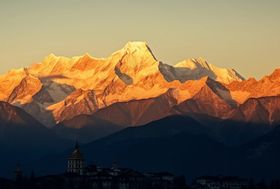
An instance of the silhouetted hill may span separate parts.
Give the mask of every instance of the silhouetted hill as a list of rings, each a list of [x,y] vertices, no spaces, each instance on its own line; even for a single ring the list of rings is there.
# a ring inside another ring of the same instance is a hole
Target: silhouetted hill
[[[92,159],[96,162],[108,166],[114,161],[118,162],[121,166],[134,168],[139,170],[148,171],[154,171],[152,170],[162,171],[167,170],[172,172],[189,176],[214,173],[218,174],[224,171],[222,166],[218,167],[215,165],[220,164],[222,165],[227,163],[225,157],[227,154],[228,148],[223,144],[218,142],[206,133],[210,130],[191,118],[178,116],[173,116],[150,123],[145,126],[134,128],[128,128],[110,136],[83,146],[83,150],[88,159]]]
[[[93,115],[80,115],[75,117],[70,120],[66,120],[53,127],[52,130],[60,136],[60,137],[72,140],[77,140],[80,142],[84,143],[93,141],[109,135],[114,133],[122,129],[122,127],[105,120],[103,120]]]
[[[9,104],[4,102],[0,102],[0,147],[1,151],[0,160],[0,175],[4,175],[4,176],[13,174],[15,167],[17,162],[25,163],[39,158],[45,156],[49,154],[54,154],[60,152],[69,146],[69,142],[65,140],[60,139],[55,133],[48,129],[37,121],[31,116],[19,108],[12,106]]]
[[[167,170],[179,174],[183,174],[188,177],[192,177],[202,175],[233,175],[262,178],[270,178],[278,176],[278,162],[280,155],[279,151],[280,143],[280,130],[278,127],[268,133],[267,125],[257,125],[226,121],[222,121],[218,122],[213,120],[208,122],[209,125],[200,123],[190,117],[172,116],[148,124],[144,126],[135,128],[129,128],[112,135],[85,145],[83,149],[88,159],[93,160],[99,164],[109,166],[114,160],[122,166],[130,167],[141,170],[155,170],[160,171]],[[257,156],[252,158],[248,155],[253,151],[258,152]],[[235,142],[238,138],[243,141],[238,143]],[[256,149],[263,149],[263,151],[256,151]],[[234,146],[230,141],[234,140]],[[265,144],[268,147],[264,148]]]
[[[277,127],[270,131],[262,128],[268,128],[267,125],[250,125],[236,122],[224,121],[205,117],[198,122],[192,118],[183,116],[172,116],[138,127],[130,127],[111,135],[81,146],[88,163],[94,163],[103,167],[110,167],[113,162],[117,162],[120,167],[126,167],[135,169],[141,171],[169,171],[178,174],[183,174],[190,178],[203,175],[232,175],[248,177],[265,178],[272,178],[278,176],[278,164],[279,154],[278,150],[280,146],[279,137],[279,128]],[[73,149],[72,148],[56,156],[48,156],[34,163],[38,169],[40,173],[50,173],[63,172],[66,167],[66,162]],[[251,157],[252,152],[261,152],[254,155],[256,156]],[[265,148],[263,147],[267,144],[270,144]],[[264,149],[260,151],[257,149]]]
[[[239,159],[241,166],[242,164],[243,169],[247,170],[246,174],[250,176],[250,175],[254,175],[260,178],[264,177],[269,178],[280,178],[280,162],[279,164],[280,156],[280,127],[278,126],[270,132],[265,135],[258,138],[240,147],[239,151],[237,152],[242,157]]]

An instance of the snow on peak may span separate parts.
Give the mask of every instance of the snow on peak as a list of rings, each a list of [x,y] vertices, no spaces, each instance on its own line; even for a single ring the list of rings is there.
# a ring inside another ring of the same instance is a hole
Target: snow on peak
[[[192,70],[198,69],[199,68],[203,68],[208,70],[212,70],[217,68],[214,65],[210,64],[206,61],[207,60],[201,57],[198,58],[194,58],[185,60],[181,62],[180,62],[173,67],[179,67],[188,68]]]
[[[47,62],[56,61],[60,58],[53,53],[52,53],[50,54],[44,58],[43,62]]]
[[[139,49],[143,48],[144,49],[148,46],[147,43],[148,42],[136,41],[131,41],[127,43],[126,42],[125,48],[129,48],[133,49],[138,48]]]
[[[139,82],[147,77],[152,75],[158,73],[158,63],[152,52],[148,46],[146,42],[129,42],[119,51],[118,51],[112,55],[112,59],[111,59],[113,63],[116,63],[114,69],[121,80],[125,77],[130,79],[128,83],[132,83],[132,79],[134,84],[135,83]],[[124,80],[127,82],[127,79]]]
[[[173,67],[178,68],[186,69],[185,70],[185,72],[190,74],[194,76],[194,78],[198,77],[199,78],[206,76],[210,77],[210,78],[215,80],[226,84],[230,83],[234,81],[241,81],[245,79],[238,73],[233,69],[221,68],[215,66],[209,63],[203,58],[199,57],[201,58],[193,59],[188,59],[181,62],[180,62]]]
[[[135,56],[142,57],[150,57],[152,56],[155,61],[156,59],[153,53],[147,43],[148,42],[134,41],[132,42],[128,42],[121,50],[116,52],[117,53],[121,51],[124,54],[130,55],[134,54]]]

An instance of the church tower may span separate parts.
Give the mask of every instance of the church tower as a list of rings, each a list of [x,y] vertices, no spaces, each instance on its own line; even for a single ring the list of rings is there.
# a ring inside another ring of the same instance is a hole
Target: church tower
[[[74,150],[68,159],[67,171],[68,173],[72,173],[82,175],[84,174],[85,162],[83,156],[83,155],[80,150],[80,147],[77,141]]]
[[[22,178],[22,171],[20,167],[20,165],[21,164],[17,163],[15,173],[15,179],[16,181],[20,181]]]

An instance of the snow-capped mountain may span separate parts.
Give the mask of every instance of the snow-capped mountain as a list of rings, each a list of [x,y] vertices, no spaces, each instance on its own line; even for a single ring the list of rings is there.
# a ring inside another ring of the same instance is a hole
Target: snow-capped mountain
[[[252,98],[262,98],[280,95],[280,75],[278,69],[270,76],[265,77],[259,81],[252,79],[246,80],[233,69],[219,68],[209,63],[202,58],[184,60],[173,66],[158,61],[148,45],[144,42],[129,42],[121,50],[117,51],[107,58],[94,58],[88,54],[70,58],[50,54],[42,62],[23,69],[13,70],[0,77],[0,100],[5,101],[23,108],[39,121],[49,127],[67,120],[67,123],[79,115],[93,115],[99,119],[106,120],[115,124],[124,126],[145,124],[151,121],[173,114],[201,114],[226,119],[244,119],[246,115],[243,105]],[[274,119],[269,116],[269,123],[275,123]],[[253,120],[255,116],[245,121]]]
[[[214,80],[218,81],[222,83],[228,84],[234,81],[241,81],[245,79],[238,73],[233,69],[220,68],[213,65],[207,62],[204,58],[200,57],[196,59],[188,59],[181,62],[180,62],[174,66],[170,66],[162,64],[160,68],[162,72],[166,79],[170,81],[173,80],[178,80],[182,82],[189,80],[199,79],[203,77],[208,77]]]

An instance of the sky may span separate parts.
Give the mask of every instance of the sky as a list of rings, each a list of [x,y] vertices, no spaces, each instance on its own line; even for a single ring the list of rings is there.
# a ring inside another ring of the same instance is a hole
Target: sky
[[[50,53],[71,57],[88,53],[95,57],[106,57],[122,47],[129,41],[146,41],[158,60],[172,65],[187,58],[204,57],[208,62],[221,67],[234,68],[245,77],[254,77],[259,78],[272,72],[275,68],[280,67],[279,55],[280,49],[280,0],[149,0],[14,0],[0,0],[0,73],[4,73],[13,68],[21,68],[39,62]]]

